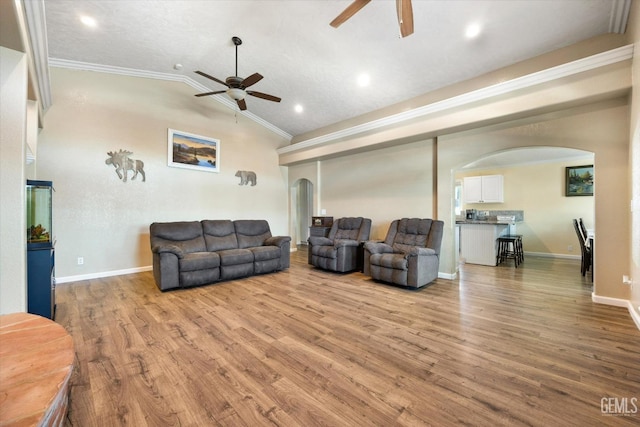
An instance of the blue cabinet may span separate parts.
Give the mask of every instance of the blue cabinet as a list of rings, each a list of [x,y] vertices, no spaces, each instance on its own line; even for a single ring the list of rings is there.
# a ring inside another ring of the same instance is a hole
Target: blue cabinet
[[[27,254],[27,309],[28,313],[36,314],[50,319],[54,319],[55,313],[55,280],[54,276],[55,256],[54,248],[51,246],[47,248],[40,248],[28,249]]]

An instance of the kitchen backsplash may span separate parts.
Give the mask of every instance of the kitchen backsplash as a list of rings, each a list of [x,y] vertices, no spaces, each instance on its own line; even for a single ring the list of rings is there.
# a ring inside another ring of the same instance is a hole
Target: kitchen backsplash
[[[496,220],[498,216],[513,216],[515,221],[524,221],[524,210],[477,210],[477,219]]]

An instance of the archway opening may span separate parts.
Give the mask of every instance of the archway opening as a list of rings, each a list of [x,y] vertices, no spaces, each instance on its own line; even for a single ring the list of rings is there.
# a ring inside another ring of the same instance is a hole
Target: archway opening
[[[314,193],[313,183],[307,179],[303,178],[294,182],[291,188],[292,229],[293,233],[293,237],[296,247],[300,245],[306,245],[309,234],[309,228],[311,224],[311,217],[313,214],[313,191]]]
[[[581,251],[579,241],[573,226],[573,218],[582,218],[588,229],[595,229],[595,196],[575,197],[567,193],[567,169],[579,166],[595,165],[594,153],[576,149],[546,146],[535,146],[510,149],[492,153],[467,164],[458,166],[453,172],[454,206],[451,219],[458,222],[466,220],[467,211],[475,211],[480,218],[494,218],[498,215],[507,215],[517,211],[522,211],[522,221],[515,222],[516,233],[523,236],[525,254],[543,257],[581,259]],[[463,182],[466,177],[502,175],[504,197],[502,202],[473,202],[473,198],[465,200],[465,190]],[[454,246],[456,257],[456,266],[464,256],[464,248],[460,248],[460,233],[465,232],[460,227],[456,227]]]

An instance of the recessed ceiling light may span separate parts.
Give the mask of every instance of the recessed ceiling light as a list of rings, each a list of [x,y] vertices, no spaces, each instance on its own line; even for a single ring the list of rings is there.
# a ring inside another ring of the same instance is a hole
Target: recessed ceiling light
[[[370,83],[370,76],[367,74],[362,74],[357,78],[357,82],[359,86],[364,87],[368,86]]]
[[[474,23],[467,26],[465,32],[465,36],[470,39],[472,39],[478,37],[481,31],[481,28],[479,24],[475,23]]]
[[[89,16],[84,15],[80,17],[80,20],[85,26],[93,28],[97,26],[97,21],[93,18]]]
[[[304,110],[303,106],[299,104],[295,105],[294,108],[295,112],[300,113],[302,113]]]

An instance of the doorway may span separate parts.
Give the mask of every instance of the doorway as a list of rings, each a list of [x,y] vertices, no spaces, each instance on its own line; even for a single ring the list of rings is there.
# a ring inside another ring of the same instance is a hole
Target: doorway
[[[307,179],[303,178],[294,183],[292,194],[292,198],[294,209],[294,220],[293,218],[294,232],[296,245],[307,245],[307,240],[309,236],[309,228],[311,224],[311,217],[313,214],[313,183]]]

